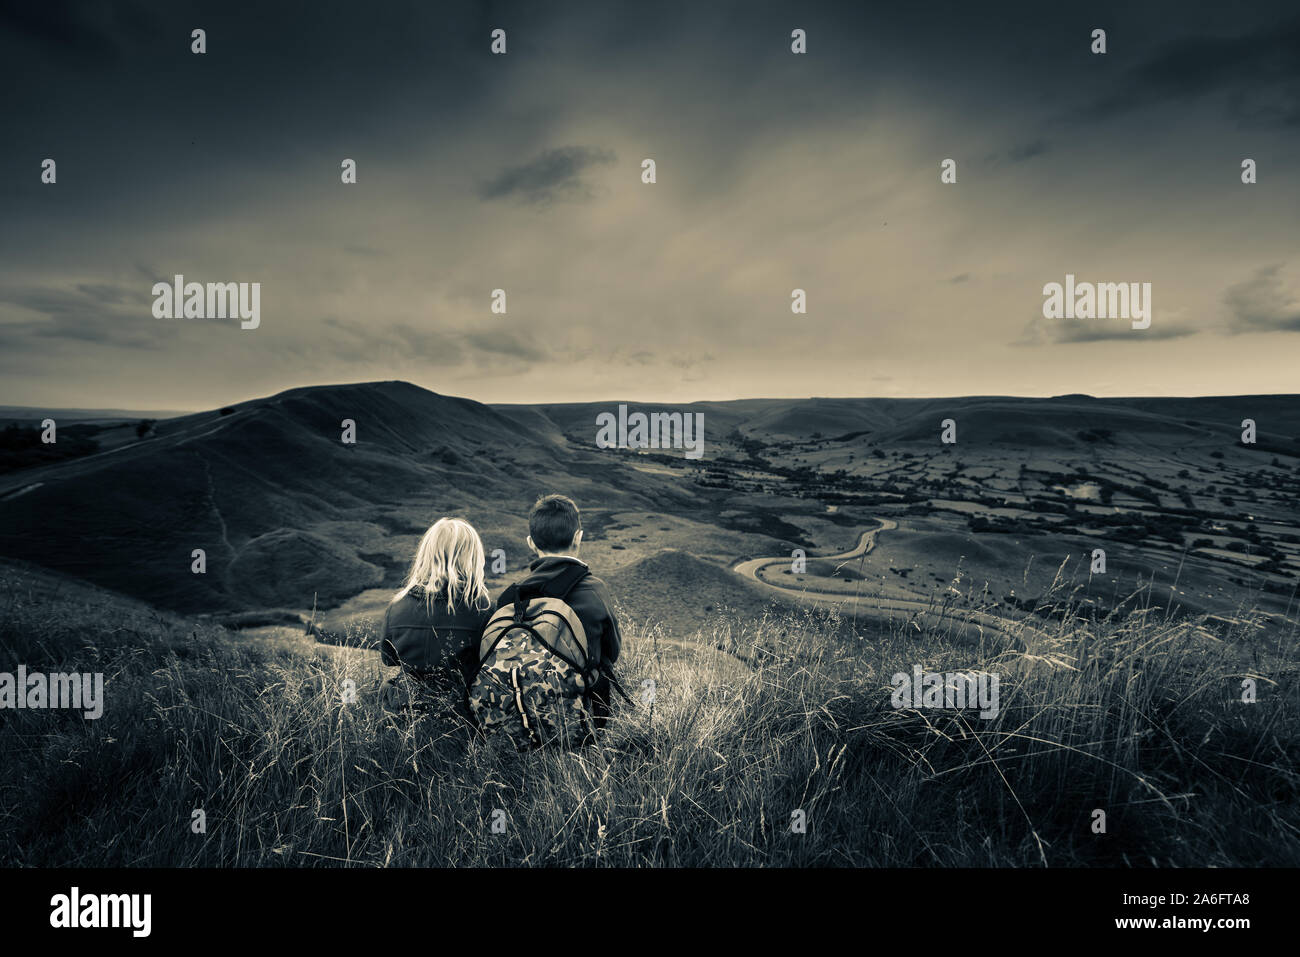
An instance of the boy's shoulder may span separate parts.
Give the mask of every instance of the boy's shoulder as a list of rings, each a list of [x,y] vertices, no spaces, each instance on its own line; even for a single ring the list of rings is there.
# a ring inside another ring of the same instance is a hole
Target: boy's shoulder
[[[586,584],[590,586],[607,587],[607,583],[601,578],[589,569],[587,574],[580,580],[580,584]]]
[[[574,587],[570,593],[570,598],[576,598],[580,602],[604,606],[608,610],[611,604],[610,593],[607,583],[593,573],[587,573]]]
[[[581,589],[586,590],[598,590],[603,591],[608,588],[607,583],[598,576],[589,571],[586,575],[581,578],[574,586],[575,590]]]

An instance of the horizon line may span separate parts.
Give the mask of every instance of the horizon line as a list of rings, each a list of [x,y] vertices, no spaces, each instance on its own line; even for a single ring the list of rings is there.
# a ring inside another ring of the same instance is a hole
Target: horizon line
[[[586,406],[627,404],[673,406],[783,401],[806,402],[822,400],[849,401],[917,401],[971,399],[1029,399],[1048,400],[1074,397],[1102,401],[1142,399],[1221,399],[1275,397],[1300,397],[1300,393],[1139,394],[1097,394],[1082,392],[1067,392],[1046,394],[994,393],[954,395],[875,395],[853,394],[829,395],[765,395],[739,396],[727,399],[697,399],[685,401],[669,401],[625,398],[581,400],[549,400],[497,402],[485,401],[465,395],[438,392],[407,380],[395,379],[380,380],[367,379],[347,382],[332,382],[286,388],[270,394],[262,394],[216,406],[192,408],[124,408],[119,405],[67,406],[32,405],[0,402],[0,408],[12,410],[138,413],[175,413],[176,417],[214,411],[226,406],[238,406],[298,391],[370,385],[403,384],[443,397],[467,400],[489,407]]]

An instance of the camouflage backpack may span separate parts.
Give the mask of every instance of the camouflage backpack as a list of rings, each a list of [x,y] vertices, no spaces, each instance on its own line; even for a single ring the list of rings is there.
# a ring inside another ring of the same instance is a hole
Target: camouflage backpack
[[[551,584],[552,596],[518,591],[514,602],[500,607],[487,624],[479,646],[480,667],[469,694],[471,710],[486,735],[505,735],[521,750],[551,745],[570,747],[579,744],[590,731],[590,692],[599,674],[595,656],[590,654],[583,624],[564,598],[587,572],[585,567],[578,565]]]

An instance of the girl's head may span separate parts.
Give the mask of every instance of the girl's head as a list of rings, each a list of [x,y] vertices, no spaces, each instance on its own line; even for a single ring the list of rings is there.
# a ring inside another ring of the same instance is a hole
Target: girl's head
[[[490,600],[484,579],[485,552],[480,537],[471,525],[463,520],[454,518],[441,518],[422,536],[406,584],[393,596],[396,601],[418,587],[423,588],[429,601],[441,593],[445,593],[449,608],[453,612],[458,602],[473,607],[489,604]]]

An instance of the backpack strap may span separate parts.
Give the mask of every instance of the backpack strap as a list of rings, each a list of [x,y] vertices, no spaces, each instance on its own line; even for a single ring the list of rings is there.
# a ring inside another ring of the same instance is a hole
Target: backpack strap
[[[533,597],[543,597],[558,598],[567,602],[567,596],[575,586],[590,574],[590,569],[583,564],[574,561],[571,568],[567,568],[533,592]],[[599,640],[592,645],[590,636],[585,635],[585,629],[582,633],[587,640],[584,642],[589,661],[595,657],[595,663],[590,670],[593,675],[602,674],[608,678],[612,687],[630,706],[634,703],[614,673],[613,667],[601,657]],[[521,595],[516,593],[516,602],[520,601]],[[528,602],[524,599],[525,608]],[[578,628],[582,627],[579,620]]]
[[[602,661],[601,669],[606,676],[610,679],[611,685],[625,701],[629,705],[633,704],[632,700],[624,689],[612,670],[612,666],[605,666]]]
[[[550,595],[568,603],[567,599],[573,589],[590,575],[590,569],[584,564],[573,562],[571,566],[552,579],[547,590]],[[598,635],[593,645],[592,635],[587,635],[584,626],[583,633],[583,649],[587,657],[588,668],[591,673],[587,676],[589,680],[595,677],[601,670],[603,663],[600,641]],[[574,611],[574,619],[579,618]]]
[[[546,584],[544,590],[549,596],[566,599],[570,591],[590,574],[590,569],[584,565],[574,562],[571,569],[566,569]],[[612,687],[628,704],[632,704],[632,700],[614,674],[613,667],[602,658],[599,640],[592,645],[591,638],[583,633],[587,639],[585,648],[589,660],[596,659],[588,677],[602,674],[609,679]]]

